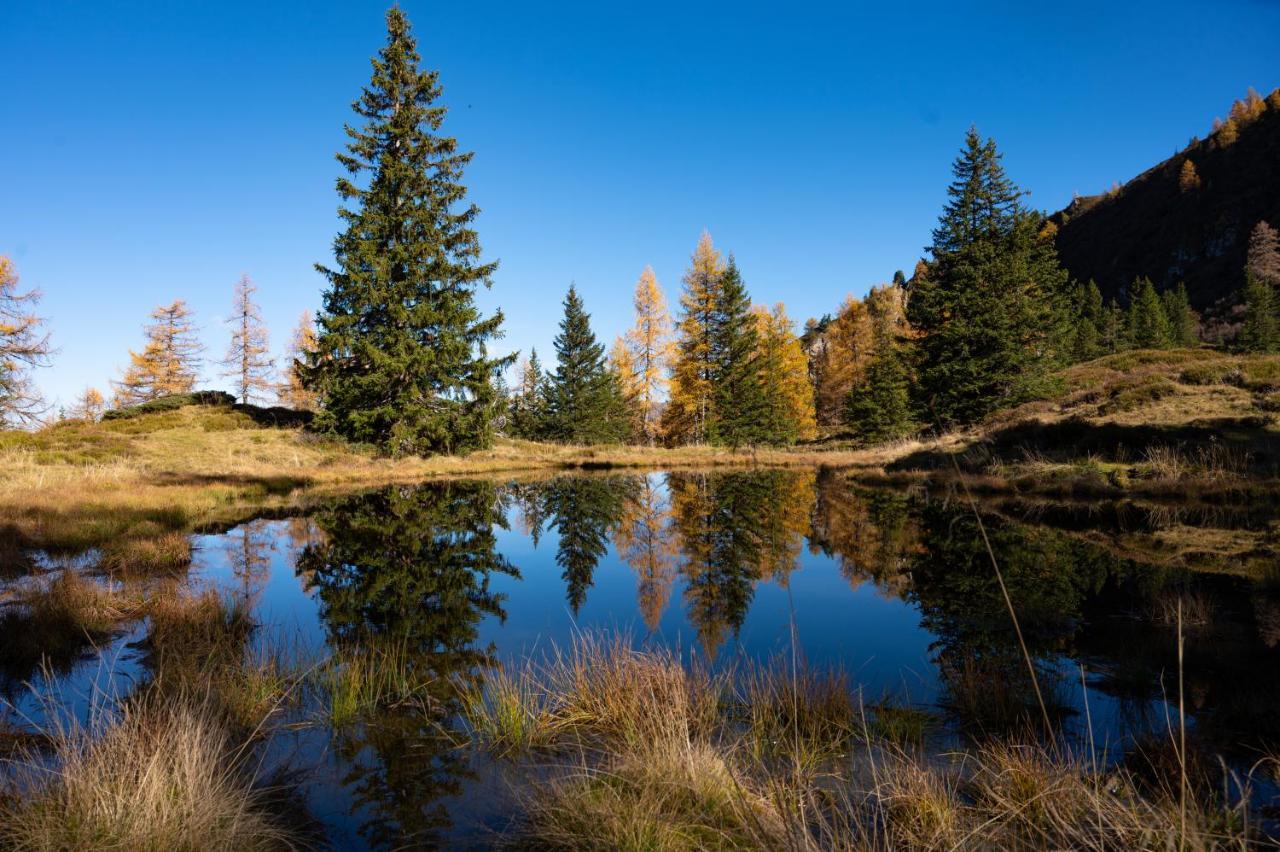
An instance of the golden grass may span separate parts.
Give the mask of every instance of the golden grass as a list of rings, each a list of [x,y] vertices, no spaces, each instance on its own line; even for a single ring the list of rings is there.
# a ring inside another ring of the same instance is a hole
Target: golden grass
[[[1189,802],[1184,822],[1173,785],[1153,788],[1121,768],[1102,769],[1043,744],[996,739],[948,759],[928,756],[876,736],[839,677],[772,666],[766,671],[748,671],[743,685],[681,663],[668,651],[639,651],[617,637],[588,636],[548,661],[530,661],[497,681],[499,685],[466,708],[479,741],[507,755],[535,745],[547,762],[521,760],[511,765],[522,811],[509,842],[514,846],[556,849],[936,849],[941,848],[1206,849],[1249,843],[1244,805],[1222,806],[1207,796]],[[810,742],[803,751],[760,749],[760,740]],[[531,784],[518,772],[531,768],[537,781]],[[849,738],[850,728],[860,728],[866,738]]]
[[[237,750],[216,716],[184,703],[124,707],[118,718],[85,727],[71,725],[53,732],[54,753],[52,763],[35,754],[17,763],[14,783],[19,795],[0,802],[0,846],[34,850],[127,849],[131,850],[218,849],[264,850],[297,847],[296,839],[270,816],[262,790],[256,790],[251,766],[243,753]]]

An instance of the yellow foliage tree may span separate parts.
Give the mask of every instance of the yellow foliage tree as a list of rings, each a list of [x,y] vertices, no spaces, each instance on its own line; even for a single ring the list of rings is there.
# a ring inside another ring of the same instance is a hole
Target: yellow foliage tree
[[[677,326],[677,336],[669,402],[662,418],[662,430],[667,441],[677,443],[703,443],[706,438],[707,419],[713,392],[711,377],[714,366],[711,337],[725,265],[709,234],[704,231],[692,256],[690,267],[683,278],[685,289],[681,297],[682,316]]]
[[[188,393],[193,389],[199,370],[203,348],[198,339],[192,313],[183,300],[179,299],[170,304],[156,308],[151,315],[152,321],[145,329],[147,341],[141,353],[130,350],[130,363],[121,380],[115,382],[114,404],[118,407],[136,404],[169,395]]]
[[[850,296],[846,298],[835,318],[828,325],[823,345],[816,356],[822,360],[813,370],[816,379],[814,392],[817,422],[824,428],[834,428],[840,424],[846,401],[853,386],[860,381],[870,360],[872,340],[872,329],[869,316],[864,303]]]
[[[286,350],[283,381],[276,391],[282,404],[289,408],[300,411],[315,411],[318,406],[316,393],[306,388],[302,383],[299,368],[315,350],[317,339],[313,315],[310,311],[303,311]]]
[[[256,399],[262,400],[276,387],[273,381],[274,361],[270,356],[268,332],[259,308],[253,298],[257,288],[248,276],[244,274],[235,287],[232,314],[226,321],[232,328],[231,340],[225,357],[220,363],[227,368],[221,375],[232,378],[237,395],[242,404],[250,404]]]
[[[620,395],[629,419],[629,441],[645,440],[642,401],[642,386],[641,377],[632,352],[624,338],[620,336],[615,339],[609,357],[609,368],[615,375]]]
[[[770,310],[760,305],[754,305],[752,311],[756,320],[757,336],[757,358],[761,366],[761,378],[765,386],[765,420],[774,426],[773,433],[787,436],[795,440],[813,440],[817,435],[813,389],[808,379],[806,357],[782,303],[778,303]]]
[[[43,330],[44,320],[35,314],[33,309],[42,296],[38,290],[19,292],[17,269],[8,257],[0,255],[0,425],[21,425],[36,422],[47,408],[31,381],[30,369],[48,365],[52,352],[48,334]]]
[[[1181,191],[1185,193],[1199,188],[1201,182],[1193,161],[1189,158],[1184,160],[1180,170],[1179,179],[1179,186]]]
[[[103,394],[94,387],[88,387],[82,393],[70,411],[69,415],[70,419],[94,422],[100,419],[105,407],[105,400]]]
[[[626,343],[631,355],[638,384],[637,401],[641,420],[640,433],[643,440],[652,445],[660,434],[660,412],[663,396],[668,384],[667,374],[671,359],[671,323],[664,295],[651,267],[646,266],[637,283],[634,296],[635,324],[626,334]]]

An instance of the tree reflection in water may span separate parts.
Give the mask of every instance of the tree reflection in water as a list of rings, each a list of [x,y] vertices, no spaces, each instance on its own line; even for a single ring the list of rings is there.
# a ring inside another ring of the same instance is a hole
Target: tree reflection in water
[[[449,728],[459,709],[457,685],[478,682],[493,661],[492,647],[477,647],[477,624],[486,616],[504,618],[503,597],[490,591],[490,577],[497,573],[519,576],[514,566],[497,552],[495,529],[505,525],[495,485],[469,481],[418,488],[398,488],[345,500],[315,514],[320,539],[306,548],[298,561],[297,572],[308,576],[318,598],[331,648],[356,650],[395,646],[419,681],[432,684],[431,713],[425,715],[420,708],[386,708],[364,724],[336,732],[336,749],[351,768],[346,779],[364,819],[360,834],[373,846],[437,844],[451,822],[442,799],[459,794],[467,772],[466,759]]]

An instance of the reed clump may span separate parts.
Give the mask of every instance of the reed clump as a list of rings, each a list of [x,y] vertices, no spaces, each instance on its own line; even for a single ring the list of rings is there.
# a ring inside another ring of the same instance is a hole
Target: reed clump
[[[237,747],[216,714],[186,702],[128,703],[112,718],[100,717],[88,726],[69,724],[52,733],[53,755],[29,755],[15,762],[10,782],[13,795],[0,798],[0,847],[31,850],[112,849],[148,850],[213,849],[265,850],[297,847],[297,837],[270,815],[269,792],[258,787],[247,753]]]

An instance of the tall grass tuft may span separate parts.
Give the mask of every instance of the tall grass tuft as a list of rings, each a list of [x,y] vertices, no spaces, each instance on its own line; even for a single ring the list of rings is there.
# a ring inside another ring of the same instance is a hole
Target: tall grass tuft
[[[156,850],[211,849],[265,850],[297,847],[297,838],[269,816],[264,792],[255,787],[253,774],[244,754],[233,748],[231,739],[215,715],[180,701],[126,706],[118,717],[83,727],[70,723],[53,733],[54,759],[31,755],[17,762],[13,777],[19,795],[0,801],[0,847],[37,850],[100,849]]]

